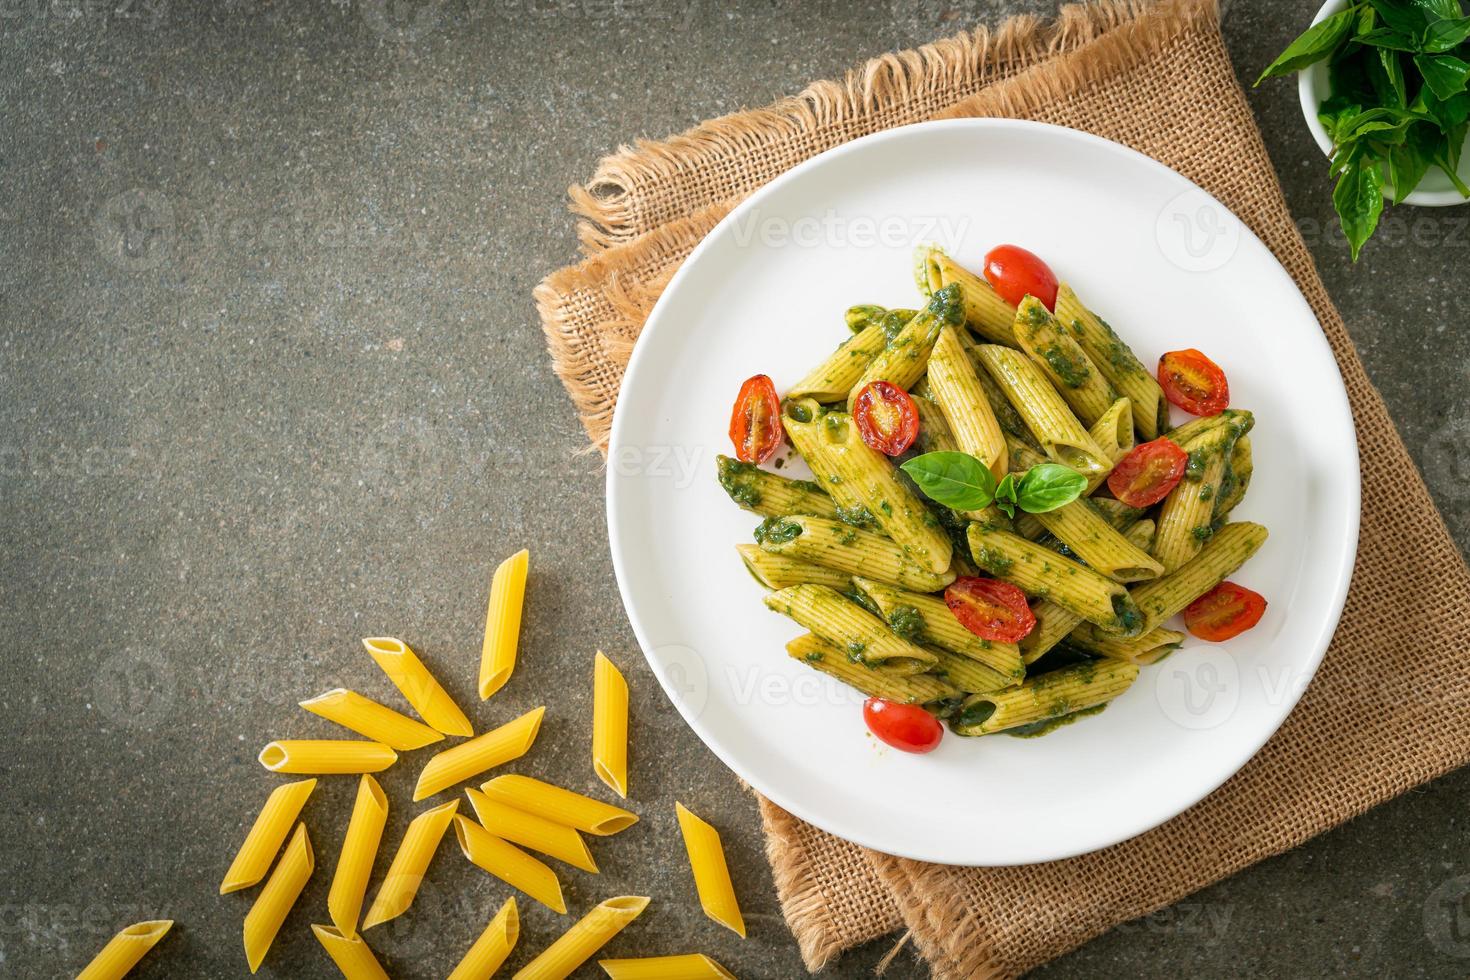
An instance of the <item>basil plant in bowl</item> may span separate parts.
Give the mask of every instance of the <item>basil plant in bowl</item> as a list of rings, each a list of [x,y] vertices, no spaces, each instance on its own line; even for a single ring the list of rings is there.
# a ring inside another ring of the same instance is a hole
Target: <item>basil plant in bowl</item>
[[[1318,142],[1331,157],[1331,172],[1337,181],[1333,199],[1354,260],[1376,228],[1387,197],[1399,203],[1439,206],[1470,200],[1466,147],[1470,118],[1470,21],[1458,0],[1328,0],[1309,29],[1296,39],[1256,80],[1298,72],[1303,110]]]

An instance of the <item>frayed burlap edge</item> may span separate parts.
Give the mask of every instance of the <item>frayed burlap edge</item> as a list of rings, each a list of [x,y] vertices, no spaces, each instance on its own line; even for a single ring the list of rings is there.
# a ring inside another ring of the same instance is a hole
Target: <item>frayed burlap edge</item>
[[[602,159],[589,183],[569,187],[572,211],[584,218],[577,231],[588,255],[629,241],[684,214],[653,214],[643,198],[642,189],[663,186],[693,172],[732,172],[723,162],[763,155],[790,160],[780,169],[853,138],[926,116],[887,118],[895,108],[943,97],[949,103],[997,79],[1076,48],[1140,16],[1150,5],[1144,0],[1103,0],[1064,6],[1053,21],[1021,14],[992,29],[985,26],[914,49],[884,54],[848,72],[844,79],[817,81],[798,94],[761,109],[745,110],[710,120],[679,135],[661,141],[641,140]],[[777,173],[756,174],[757,183],[711,199],[693,202],[696,208],[744,196]],[[803,148],[800,156],[792,152],[793,143]]]
[[[798,819],[757,794],[757,798],[765,831],[767,860],[771,867],[784,919],[790,926],[805,964],[813,973],[823,968],[846,949],[848,944],[833,920],[831,904],[812,874],[815,866],[810,856],[799,843]]]

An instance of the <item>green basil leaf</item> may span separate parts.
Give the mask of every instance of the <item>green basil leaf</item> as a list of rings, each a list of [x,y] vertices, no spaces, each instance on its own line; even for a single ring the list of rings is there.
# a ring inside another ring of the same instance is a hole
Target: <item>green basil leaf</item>
[[[1399,52],[1385,48],[1377,48],[1377,58],[1368,58],[1366,62],[1369,77],[1381,103],[1386,106],[1404,108],[1408,99],[1406,82]]]
[[[1381,20],[1387,27],[1411,36],[1418,36],[1428,25],[1430,18],[1424,10],[1414,5],[1407,5],[1401,0],[1368,0]]]
[[[1087,480],[1083,475],[1065,466],[1053,463],[1035,465],[1025,475],[1018,486],[1017,501],[1020,508],[1030,513],[1042,513],[1052,511],[1078,498],[1086,490]]]
[[[1384,205],[1382,193],[1383,178],[1377,161],[1360,159],[1345,169],[1340,177],[1333,194],[1334,205],[1339,215],[1341,225],[1348,240],[1352,259],[1356,261],[1363,245],[1375,230]]]
[[[1410,4],[1423,10],[1431,22],[1437,19],[1460,19],[1464,14],[1459,0],[1409,0]]]
[[[1427,53],[1443,53],[1454,49],[1470,37],[1470,17],[1463,17],[1443,19],[1431,23],[1424,29],[1422,50]]]
[[[1433,147],[1443,138],[1436,126],[1424,124],[1417,124],[1411,128],[1404,144],[1391,148],[1388,157],[1388,176],[1393,189],[1394,200],[1399,203],[1419,184],[1432,162]]]
[[[1356,36],[1355,40],[1361,44],[1410,53],[1420,52],[1421,47],[1414,37],[1389,29],[1377,29]]]
[[[913,458],[903,463],[900,468],[911,477],[924,494],[938,503],[963,511],[983,509],[993,501],[996,489],[996,481],[989,469],[975,457],[961,452],[946,451],[928,453]]]
[[[1002,479],[996,489],[995,498],[997,502],[1014,504],[1018,501],[1017,484],[1013,473],[1007,473]]]
[[[1431,55],[1421,54],[1415,56],[1413,60],[1431,90],[1442,100],[1448,100],[1465,91],[1467,81],[1470,77],[1470,63],[1448,54]]]
[[[1357,14],[1351,7],[1309,28],[1288,46],[1276,60],[1264,70],[1256,81],[1257,85],[1267,78],[1288,74],[1320,61],[1329,56],[1354,28]]]
[[[1432,157],[1432,162],[1446,174],[1462,197],[1470,198],[1470,189],[1458,174],[1461,153],[1469,126],[1464,121],[1446,131],[1446,137],[1438,143]]]
[[[1323,101],[1319,109],[1318,118],[1335,144],[1339,142],[1339,134],[1345,135],[1343,124],[1363,111],[1362,106],[1345,96],[1335,95]]]

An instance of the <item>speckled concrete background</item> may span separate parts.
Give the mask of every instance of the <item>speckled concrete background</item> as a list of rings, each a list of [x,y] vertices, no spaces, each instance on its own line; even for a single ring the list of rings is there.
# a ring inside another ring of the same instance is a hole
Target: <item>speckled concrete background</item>
[[[585,756],[591,651],[608,649],[633,682],[639,827],[596,847],[603,876],[565,875],[573,909],[626,890],[655,896],[653,910],[615,951],[706,949],[743,976],[796,977],[800,960],[777,912],[752,801],[668,708],[638,654],[618,599],[605,544],[600,470],[545,359],[529,292],[542,275],[576,257],[562,190],[623,139],[678,131],[703,118],[767,101],[873,54],[1051,3],[926,0],[662,4],[661,0],[528,0],[502,5],[367,2],[181,4],[157,0],[4,0],[0,12],[0,479],[3,490],[3,782],[7,812],[0,891],[0,975],[30,978],[73,973],[119,924],[162,915],[180,924],[140,972],[142,977],[240,976],[240,922],[249,898],[214,895],[221,872],[269,785],[253,756],[269,737],[328,733],[292,703],[340,683],[386,699],[391,691],[356,645],[360,635],[397,632],[437,665],[481,725],[513,716],[553,690],[555,708],[525,769],[595,786]],[[1122,928],[1040,972],[1046,976],[1463,976],[1470,968],[1470,909],[1452,905],[1470,883],[1470,777],[1461,772],[1151,918]],[[1469,210],[1404,213],[1398,236],[1374,243],[1355,268],[1335,235],[1324,163],[1299,121],[1294,86],[1281,82],[1251,93],[1267,142],[1332,293],[1462,546],[1470,545]],[[395,976],[443,976],[504,896],[506,889],[446,851],[413,912],[374,940]],[[514,684],[487,706],[471,696],[488,567],[523,543],[535,554],[523,659]],[[675,796],[719,818],[752,932],[742,943],[699,917],[672,815]],[[305,925],[320,915],[353,787],[339,779],[320,789],[308,812],[322,867],[261,975],[335,976]],[[1224,31],[1242,76],[1251,76],[1308,21],[1315,0],[1234,2]],[[401,833],[414,766],[399,766],[383,779],[395,802],[388,839]],[[563,923],[525,902],[526,951],[541,947]],[[887,942],[851,954],[835,973],[867,976]],[[924,975],[907,953],[888,975]]]

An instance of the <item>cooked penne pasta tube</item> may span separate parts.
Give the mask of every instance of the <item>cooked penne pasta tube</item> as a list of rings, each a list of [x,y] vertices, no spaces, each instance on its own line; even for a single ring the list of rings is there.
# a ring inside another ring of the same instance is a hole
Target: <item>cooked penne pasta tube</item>
[[[1092,427],[1118,399],[1119,394],[1092,362],[1086,353],[1035,296],[1026,296],[1018,306],[1014,328],[1018,343],[1047,378],[1083,424]]]
[[[630,923],[639,916],[649,903],[649,898],[640,896],[619,896],[605,901],[594,907],[582,918],[534,959],[514,975],[513,980],[564,980]]]
[[[510,896],[450,975],[448,980],[489,980],[510,955],[518,941],[520,932],[518,912],[515,897]]]
[[[445,736],[435,729],[354,692],[338,688],[298,704],[306,710],[377,742],[382,743],[397,751],[411,751],[442,740]]]
[[[906,323],[887,345],[867,366],[848,392],[847,405],[850,412],[860,391],[873,381],[884,380],[906,391],[924,375],[931,350],[943,324],[962,325],[963,313],[957,289],[942,289],[934,294],[924,309]]]
[[[989,372],[984,367],[978,352],[979,346],[971,343],[967,348],[967,353],[975,370],[982,389],[1003,432],[1007,438],[1008,448],[1013,441],[1041,453],[1040,444],[1021,415]]]
[[[1215,497],[1225,479],[1235,442],[1253,426],[1253,417],[1250,412],[1236,411],[1228,417],[1222,416],[1216,426],[1208,427],[1180,447],[1190,456],[1184,475],[1161,504],[1152,553],[1167,571],[1172,571],[1194,556],[1213,533]]]
[[[339,928],[313,923],[312,931],[346,980],[388,980],[388,976],[360,935],[344,934]]]
[[[1156,578],[1164,572],[1163,566],[1146,552],[1130,543],[1092,504],[1088,498],[1080,497],[1056,509],[1033,515],[1053,535],[1091,568],[1116,582],[1127,583]]]
[[[1136,443],[1131,401],[1126,397],[1119,397],[1089,429],[1089,433],[1114,465],[1134,447]]]
[[[458,800],[453,800],[419,814],[410,823],[362,924],[363,931],[403,914],[412,904],[434,855],[458,808]]]
[[[594,661],[594,685],[592,759],[594,771],[600,779],[622,798],[627,798],[628,712],[628,688],[625,678],[601,651],[597,651]]]
[[[856,334],[873,322],[879,321],[888,311],[886,307],[876,304],[857,304],[845,310],[844,321],[851,333]]]
[[[1031,610],[1038,624],[1019,644],[1021,655],[1028,666],[1069,636],[1084,622],[1082,617],[1047,598],[1030,602]],[[1151,520],[1138,520],[1123,533],[1129,543],[1141,549],[1146,548],[1153,537],[1155,523]],[[1112,500],[1120,506],[1110,514],[1108,509],[1099,508],[1115,527],[1127,522],[1127,514],[1139,511]],[[1108,635],[1097,632],[1098,637]]]
[[[1113,527],[1124,530],[1131,542],[1139,544],[1132,532],[1134,524],[1145,514],[1145,508],[1133,507],[1113,498],[1095,496],[1089,498],[1095,508],[1105,516]],[[1154,522],[1148,521],[1149,540],[1151,541],[1155,527]]]
[[[1055,305],[1055,316],[1088,355],[1096,367],[1120,394],[1129,398],[1135,425],[1146,441],[1154,439],[1168,428],[1168,405],[1162,390],[1155,377],[1138,359],[1107,323],[1083,306],[1070,286],[1060,282]]]
[[[225,894],[253,886],[264,878],[282,844],[286,839],[306,801],[317,784],[317,779],[308,779],[281,785],[273,791],[260,811],[220,885],[220,894]]]
[[[934,573],[912,561],[895,542],[875,533],[863,531],[835,521],[805,516],[770,518],[758,531],[757,540],[763,549],[825,566],[851,575],[860,574],[914,591],[929,592],[943,589],[954,580],[954,572]]]
[[[980,568],[993,576],[1012,583],[1033,597],[1049,599],[1109,632],[1132,637],[1142,632],[1143,617],[1127,589],[1097,572],[1042,546],[1005,532],[972,524],[968,533],[973,558]]]
[[[927,397],[915,395],[913,400],[920,416],[920,426],[916,442],[922,453],[960,450],[938,405]],[[936,503],[930,502],[926,504],[939,518],[948,531],[950,524],[946,521],[952,519],[959,538],[963,539],[964,520],[976,520],[989,524],[999,524],[1009,530],[1012,523],[998,508],[992,505],[977,511],[957,512]],[[965,546],[961,545],[953,554],[951,568],[957,574],[974,574],[963,554]]]
[[[757,466],[721,455],[716,457],[719,481],[732,500],[744,509],[765,516],[782,516],[790,514],[804,514],[835,519],[839,516],[836,504],[817,482],[788,478],[766,471]]]
[[[289,843],[246,916],[243,925],[244,948],[251,973],[257,972],[286,917],[314,870],[314,857],[305,824],[298,823]]]
[[[883,621],[836,592],[823,586],[799,585],[767,594],[764,598],[768,608],[787,616],[805,628],[843,648],[851,659],[862,662],[876,669],[904,674],[920,673],[936,662],[935,654],[902,639],[890,631]]]
[[[980,362],[1022,418],[1048,457],[1081,473],[1091,481],[1111,471],[1111,462],[1041,370],[1022,352],[994,345],[981,345],[975,349]]]
[[[863,663],[851,661],[843,649],[814,634],[807,633],[790,641],[785,645],[789,656],[867,695],[904,703],[923,704],[949,699],[963,693],[955,683],[931,673],[902,675],[877,671]]]
[[[1108,702],[1123,693],[1139,674],[1138,665],[1119,660],[1100,660],[1086,662],[1036,676],[1017,687],[1000,692],[972,695],[958,711],[953,727],[956,734],[968,736],[983,735],[1057,718]]]
[[[443,790],[524,755],[535,741],[545,712],[543,705],[493,730],[438,753],[425,765],[416,784],[413,800],[418,802]]]
[[[1155,580],[1136,585],[1130,593],[1143,615],[1142,634],[1158,627],[1235,571],[1261,547],[1268,535],[1266,527],[1250,522],[1237,522],[1223,525],[1194,557],[1172,572]]]
[[[1252,450],[1249,436],[1241,435],[1234,446],[1220,492],[1216,496],[1214,519],[1217,523],[1231,512],[1244,497],[1250,482],[1253,471]]]
[[[929,389],[933,400],[939,407],[959,449],[981,461],[998,480],[1005,475],[1008,459],[1005,438],[958,336],[958,327],[946,326],[941,330],[930,357],[928,372]]]
[[[1216,429],[1224,424],[1237,421],[1236,417],[1244,411],[1228,408],[1215,415],[1194,418],[1164,433],[1167,438],[1181,447],[1198,436],[1212,429]]]
[[[709,918],[745,938],[746,929],[729,873],[719,833],[713,826],[696,815],[681,803],[676,802],[676,812],[702,908]]]
[[[959,266],[938,248],[928,248],[920,259],[930,290],[935,291],[952,286],[958,287],[965,321],[974,332],[992,343],[1016,346],[1013,329],[1015,309],[997,294],[986,280]]]
[[[597,836],[606,836],[618,833],[637,822],[638,817],[631,812],[566,789],[524,775],[502,775],[483,784],[479,789],[488,798]]]
[[[983,639],[966,629],[950,611],[944,600],[936,597],[898,589],[865,577],[855,577],[852,582],[873,604],[892,630],[902,638],[916,644],[940,647],[986,665],[1002,678],[1017,681],[1024,675],[1024,667],[1016,644]]]
[[[489,832],[485,828],[464,816],[455,816],[453,822],[457,840],[464,855],[470,862],[557,912],[564,914],[567,910],[560,883],[556,874],[548,865]]]
[[[843,399],[873,361],[886,348],[887,340],[880,322],[871,322],[862,329],[848,338],[828,357],[788,391],[788,397],[810,396],[820,401],[831,402]]]
[[[381,771],[391,766],[397,759],[397,754],[386,745],[378,742],[345,740],[279,740],[267,744],[257,757],[263,766],[273,772],[292,774],[355,774]]]
[[[493,573],[489,595],[478,685],[479,696],[483,701],[504,686],[513,672],[516,662],[528,570],[529,552],[523,549],[502,562]]]
[[[798,584],[807,583],[825,585],[840,591],[848,587],[851,577],[848,573],[778,553],[767,551],[758,545],[746,543],[735,546],[747,570],[764,588],[779,589]]]
[[[466,793],[481,825],[493,834],[509,842],[565,862],[579,869],[598,874],[598,868],[585,842],[576,829],[494,799],[475,789],[467,789]]]
[[[462,711],[407,644],[394,637],[363,638],[363,645],[375,661],[426,723],[445,734],[467,737],[473,735],[473,727]]]
[[[927,647],[935,655],[936,660],[929,670],[932,675],[948,682],[966,693],[978,693],[1002,689],[1018,682],[1020,677],[1002,673],[987,665],[940,647]]]
[[[1136,638],[1120,638],[1083,627],[1075,629],[1070,642],[1079,649],[1110,659],[1124,660],[1141,666],[1154,664],[1181,646],[1185,638],[1184,634],[1160,627]]]
[[[173,925],[173,920],[150,920],[129,925],[116,934],[78,974],[77,980],[121,980],[163,937]]]
[[[339,934],[349,939],[356,934],[358,920],[388,814],[388,801],[379,784],[370,775],[362,775],[361,780],[328,896],[328,911]]]
[[[735,976],[713,959],[703,954],[685,954],[668,956],[598,960],[598,964],[611,980],[735,980]]]

